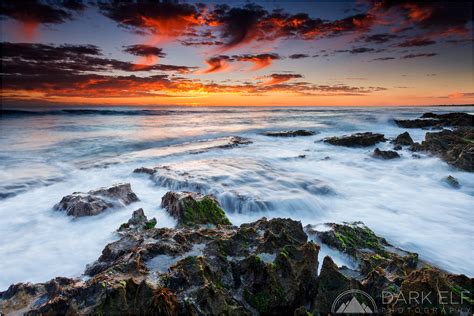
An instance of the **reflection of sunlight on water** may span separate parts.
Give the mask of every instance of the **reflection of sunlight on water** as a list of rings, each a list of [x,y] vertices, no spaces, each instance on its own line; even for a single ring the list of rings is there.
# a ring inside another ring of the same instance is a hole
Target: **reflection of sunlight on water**
[[[181,108],[168,115],[103,115],[49,116],[0,119],[0,146],[5,149],[0,155],[0,187],[4,192],[7,185],[31,182],[28,191],[12,198],[0,200],[0,257],[5,258],[0,265],[0,290],[17,281],[44,281],[56,275],[79,275],[86,265],[98,258],[104,245],[116,238],[113,231],[130,217],[133,210],[143,207],[147,216],[158,218],[158,226],[173,226],[173,221],[159,207],[162,195],[170,188],[199,190],[216,195],[225,207],[232,222],[237,225],[265,216],[269,218],[281,216],[301,220],[304,225],[332,221],[363,221],[378,234],[382,235],[395,245],[420,253],[422,258],[440,265],[451,271],[474,275],[472,251],[474,219],[470,210],[474,202],[474,180],[471,174],[452,169],[440,160],[422,155],[421,159],[414,159],[408,150],[401,151],[402,158],[394,161],[375,160],[369,156],[373,148],[354,149],[331,146],[320,142],[324,137],[362,131],[382,132],[388,137],[393,137],[404,131],[390,123],[392,117],[413,117],[430,109],[396,109],[389,113],[382,109],[331,110],[317,109],[195,109]],[[130,182],[141,200],[125,208],[94,217],[75,221],[50,209],[65,195],[77,191],[85,191],[123,181]],[[315,136],[295,138],[274,138],[261,135],[262,130],[306,128],[320,132]],[[155,179],[163,185],[156,185],[144,175],[131,175],[133,169],[144,166],[150,167],[169,164],[170,172],[160,171]],[[254,143],[231,149],[218,149],[231,134],[250,138]],[[449,174],[457,177],[463,186],[454,191],[441,180]],[[426,131],[410,130],[412,137],[419,142]],[[39,179],[53,178],[46,188]],[[380,149],[390,149],[392,144],[380,144]],[[343,264],[345,258],[334,258],[338,264]],[[321,252],[336,255],[327,249]]]

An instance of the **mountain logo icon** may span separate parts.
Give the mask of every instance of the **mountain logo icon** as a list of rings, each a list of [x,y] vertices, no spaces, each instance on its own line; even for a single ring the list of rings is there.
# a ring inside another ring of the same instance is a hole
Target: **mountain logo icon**
[[[332,307],[331,312],[337,314],[368,314],[377,313],[377,307],[374,300],[370,295],[363,291],[355,289],[350,289],[340,294],[334,301]]]

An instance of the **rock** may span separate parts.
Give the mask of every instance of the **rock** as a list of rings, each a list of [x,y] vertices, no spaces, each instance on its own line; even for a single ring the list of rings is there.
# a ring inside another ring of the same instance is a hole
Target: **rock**
[[[154,228],[157,222],[155,217],[150,220],[146,217],[142,208],[139,209],[135,210],[132,215],[132,216],[127,223],[122,224],[117,231],[120,233],[134,231],[141,231],[141,230]]]
[[[353,223],[338,224],[332,223],[325,225],[330,230],[318,231],[316,227],[307,226],[306,230],[309,234],[317,236],[319,240],[330,247],[338,250],[352,257],[359,265],[360,272],[365,276],[375,268],[382,269],[389,272],[393,276],[402,277],[416,268],[419,262],[417,254],[405,251],[391,245],[383,238],[376,235],[368,228],[360,222]]]
[[[306,130],[289,130],[285,131],[267,132],[263,133],[263,135],[273,137],[287,137],[306,136],[310,136],[315,135],[315,132],[314,131]]]
[[[400,158],[400,156],[397,152],[393,151],[383,151],[377,148],[376,148],[373,153],[373,157],[381,159],[391,159]]]
[[[175,315],[195,314],[202,315],[226,314],[285,313],[293,314],[296,309],[306,306],[311,309],[316,292],[316,282],[319,246],[308,241],[300,222],[289,219],[268,219],[263,218],[258,221],[237,227],[229,226],[172,229],[158,228],[140,231],[131,231],[119,240],[106,246],[96,265],[102,264],[102,269],[91,275],[90,279],[84,281],[67,279],[41,284],[13,285],[5,292],[0,293],[0,310],[7,313],[28,312],[35,314],[140,314]]]
[[[414,142],[409,133],[408,132],[404,132],[404,133],[398,135],[393,142],[395,144],[393,145],[402,146],[409,146],[413,144]]]
[[[59,211],[65,211],[67,215],[77,217],[97,215],[110,208],[124,206],[139,200],[136,194],[132,191],[129,183],[120,183],[112,186],[90,191],[86,193],[76,192],[70,195],[65,196],[54,208]]]
[[[459,128],[455,130],[449,130],[445,129],[439,132],[430,132],[426,133],[424,141],[420,144],[414,143],[409,150],[416,151],[425,151],[438,156],[449,164],[464,170],[472,172],[474,171],[474,129],[468,128]]]
[[[179,226],[190,226],[206,224],[219,225],[231,225],[223,210],[220,206],[218,202],[213,196],[190,192],[174,192],[170,191],[165,194],[162,199],[161,206],[166,209],[169,214],[177,220]]]
[[[218,146],[218,148],[224,149],[233,148],[241,145],[245,145],[253,143],[250,139],[238,136],[232,136],[231,138],[230,136],[228,143],[223,145]]]
[[[454,177],[450,175],[448,176],[444,179],[446,183],[453,187],[454,188],[460,188],[460,184],[458,180]]]
[[[383,134],[379,134],[368,132],[364,133],[358,133],[347,136],[333,137],[327,138],[323,141],[334,145],[350,147],[365,147],[372,146],[379,142],[384,142],[386,140]]]
[[[398,150],[396,151],[402,150],[402,146],[398,145],[396,145],[395,147],[394,145],[394,150]]]
[[[348,278],[338,270],[339,269],[329,256],[326,256],[323,261],[321,272],[317,280],[317,294],[314,305],[318,313],[325,314],[331,313],[332,305],[338,296],[345,291],[351,289],[361,289],[362,287],[359,281]]]
[[[145,174],[152,175],[156,172],[156,169],[143,167],[141,167],[136,169],[132,172],[135,173],[141,173]]]
[[[438,128],[451,126],[454,127],[474,127],[474,116],[466,113],[452,113],[442,114],[426,113],[421,116],[421,119],[407,120],[394,120],[397,125],[404,128],[421,128],[434,127]]]

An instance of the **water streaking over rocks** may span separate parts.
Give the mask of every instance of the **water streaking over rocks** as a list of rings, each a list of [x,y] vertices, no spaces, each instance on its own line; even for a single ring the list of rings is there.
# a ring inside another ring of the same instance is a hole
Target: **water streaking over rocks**
[[[418,252],[420,260],[454,273],[463,273],[473,277],[474,217],[471,210],[474,200],[474,179],[467,169],[461,169],[467,160],[453,160],[452,153],[445,154],[443,147],[436,147],[432,136],[424,143],[426,132],[437,133],[441,130],[426,130],[434,124],[397,122],[393,120],[435,120],[435,128],[455,128],[446,122],[449,118],[430,115],[420,118],[424,113],[473,112],[474,107],[444,108],[212,108],[114,109],[64,109],[42,112],[3,110],[0,120],[0,199],[0,272],[0,291],[17,282],[44,282],[56,276],[77,277],[83,273],[86,266],[99,258],[104,247],[120,237],[114,231],[129,219],[134,210],[142,207],[149,218],[157,218],[156,227],[174,227],[177,221],[161,207],[161,199],[169,190],[188,191],[214,195],[234,225],[251,222],[262,218],[288,217],[308,225],[362,221],[390,244],[410,252]],[[53,209],[62,198],[76,192],[87,192],[118,183],[129,183],[140,201],[106,209],[98,215],[74,218]],[[332,138],[368,132],[382,135],[386,140],[363,147],[335,146],[323,140]],[[393,151],[396,145],[399,158],[386,160],[373,157],[374,150]],[[311,131],[292,137],[268,137],[292,131]],[[393,143],[395,137],[407,131],[415,145],[406,139]],[[456,143],[460,151],[465,150],[464,143]],[[139,167],[150,172],[134,173]],[[336,258],[335,263],[345,262]]]

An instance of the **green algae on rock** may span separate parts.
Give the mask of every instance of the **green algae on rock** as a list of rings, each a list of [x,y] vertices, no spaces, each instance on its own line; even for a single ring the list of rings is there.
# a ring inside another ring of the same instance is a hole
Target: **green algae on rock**
[[[163,196],[161,206],[167,210],[169,214],[178,220],[178,226],[189,226],[210,224],[215,225],[231,225],[231,223],[225,214],[219,203],[213,196],[190,192],[174,192],[170,191]]]

